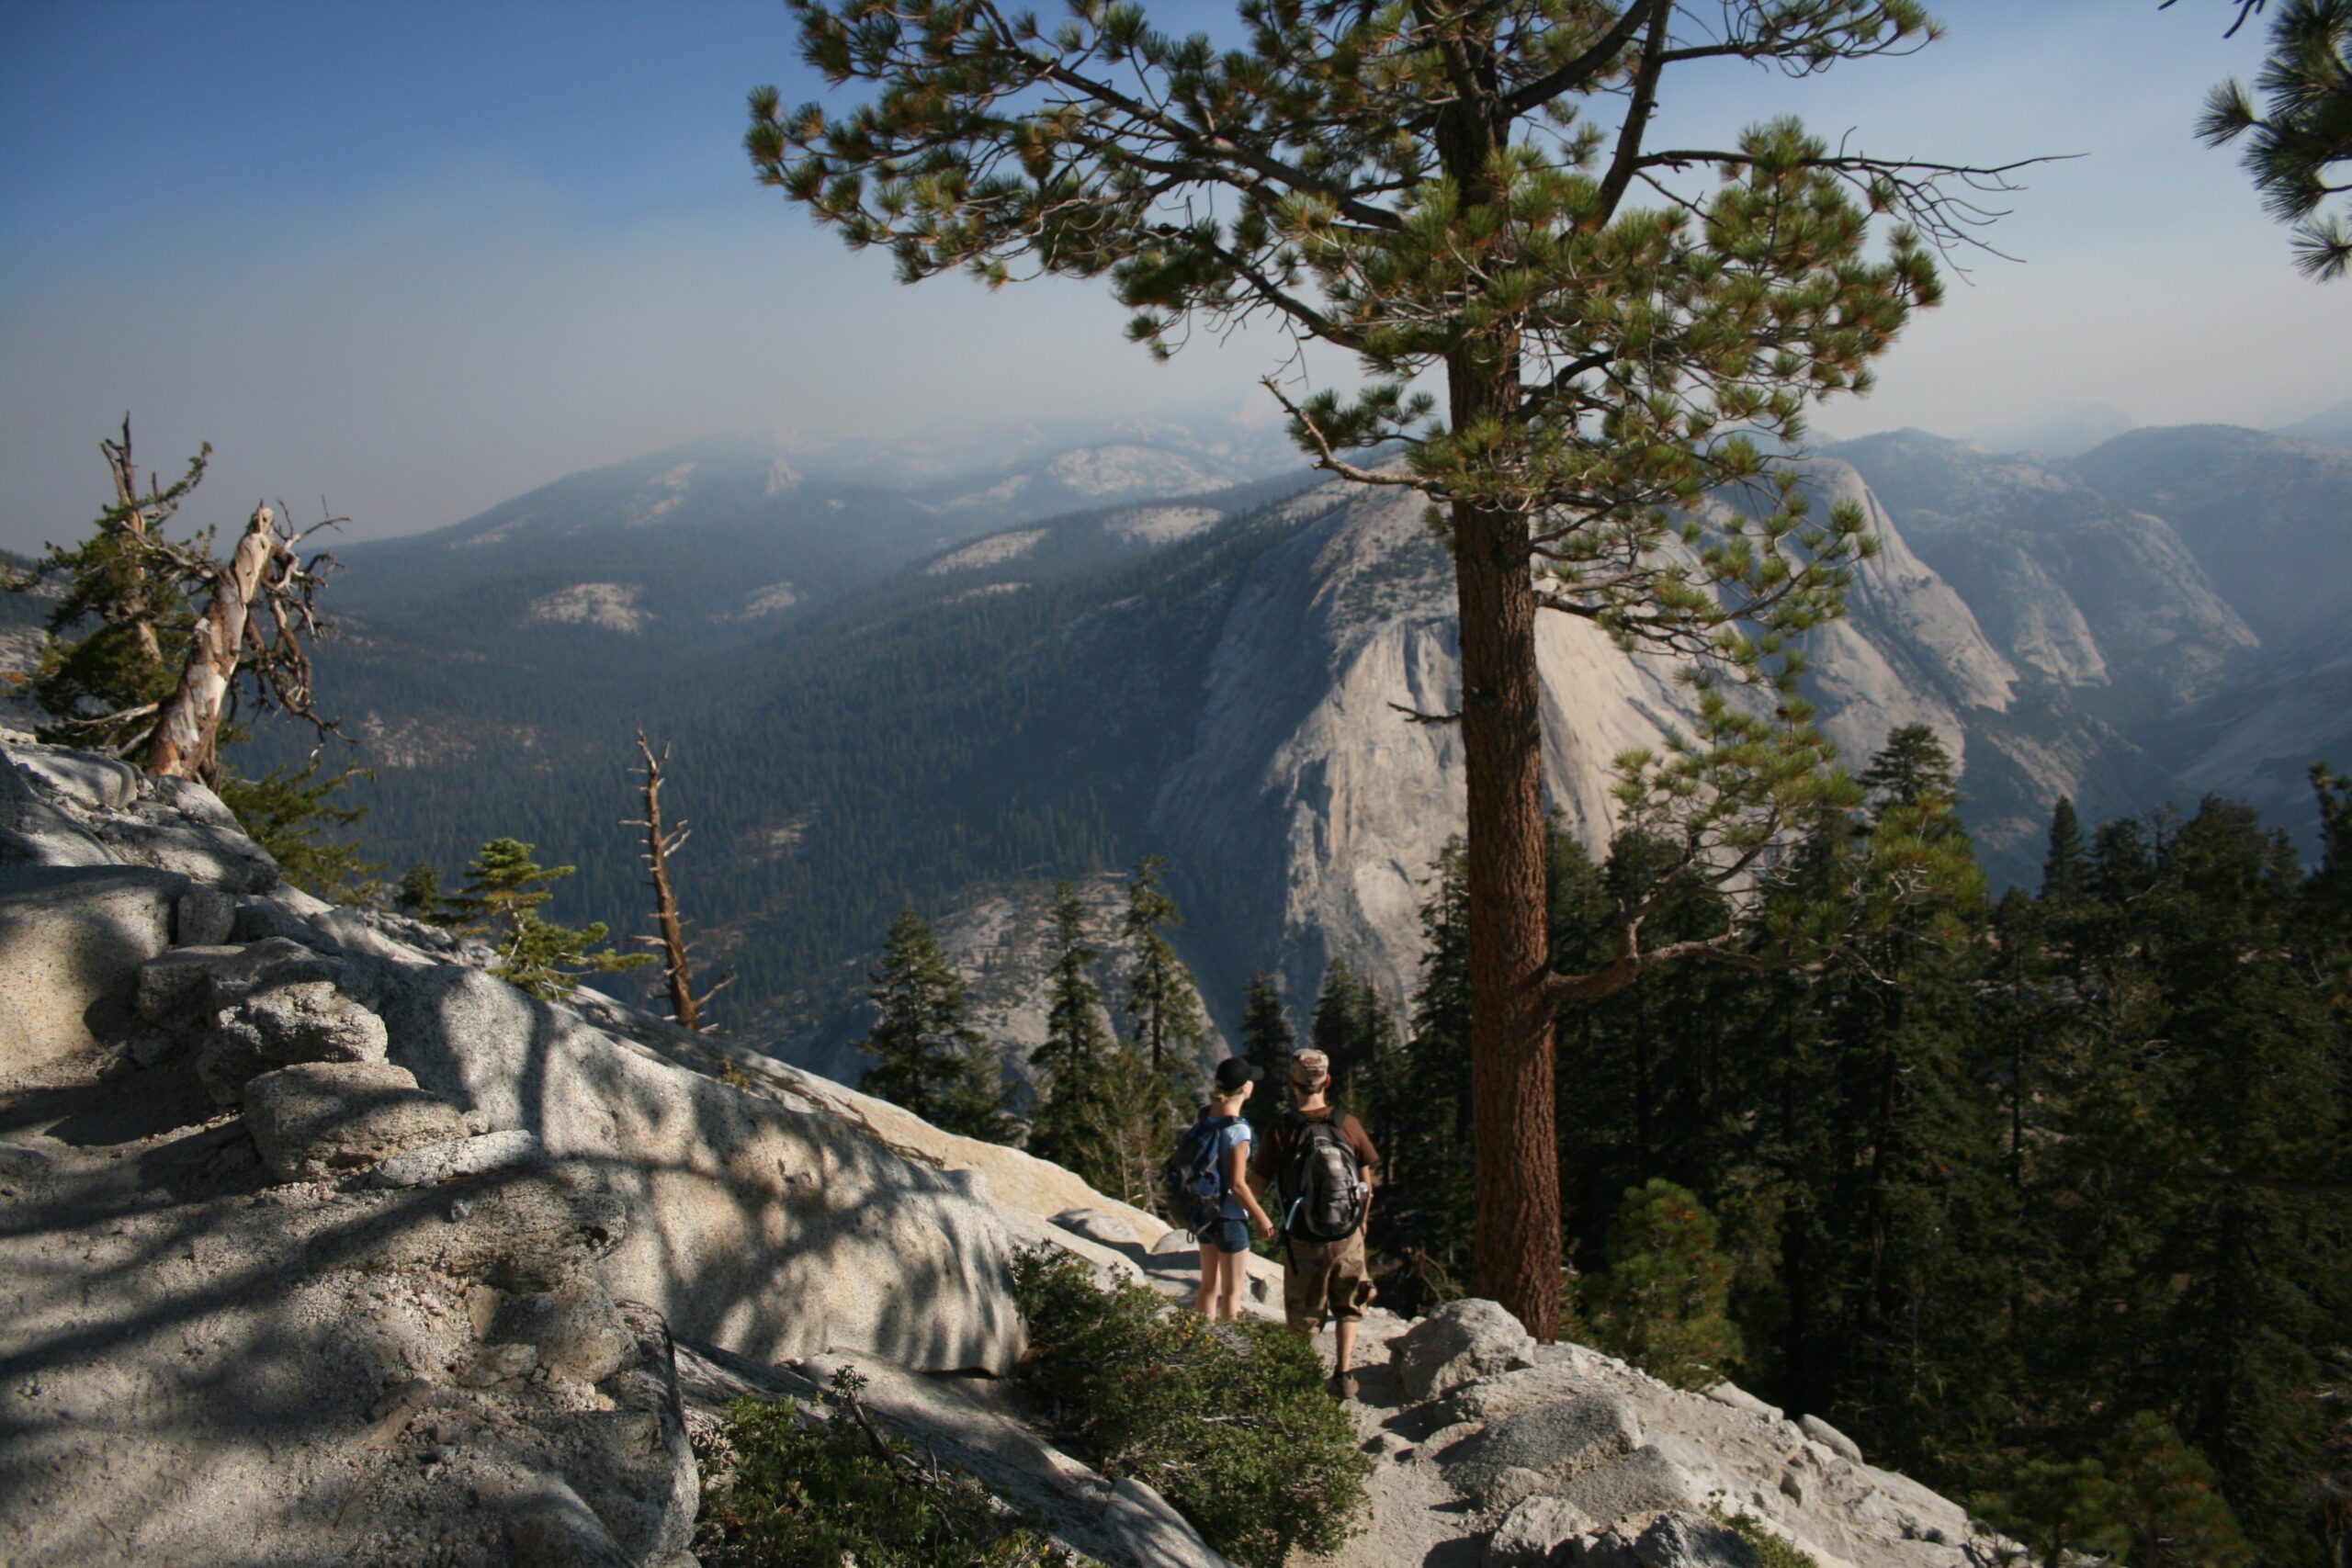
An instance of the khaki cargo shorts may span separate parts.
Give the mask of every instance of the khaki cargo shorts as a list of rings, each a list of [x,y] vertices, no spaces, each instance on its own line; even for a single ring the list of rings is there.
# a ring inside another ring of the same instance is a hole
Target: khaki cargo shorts
[[[1294,1237],[1285,1244],[1283,1302],[1288,1325],[1294,1331],[1309,1334],[1318,1330],[1327,1316],[1342,1321],[1359,1320],[1376,1294],[1367,1267],[1363,1235],[1362,1231],[1337,1243],[1318,1243]]]

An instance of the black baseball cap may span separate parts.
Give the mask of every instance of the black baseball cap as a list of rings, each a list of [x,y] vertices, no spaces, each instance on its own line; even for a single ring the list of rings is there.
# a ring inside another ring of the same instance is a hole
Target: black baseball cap
[[[1215,1083],[1219,1093],[1229,1093],[1239,1089],[1245,1084],[1261,1081],[1265,1076],[1262,1069],[1241,1057],[1230,1056],[1218,1063],[1215,1072]]]

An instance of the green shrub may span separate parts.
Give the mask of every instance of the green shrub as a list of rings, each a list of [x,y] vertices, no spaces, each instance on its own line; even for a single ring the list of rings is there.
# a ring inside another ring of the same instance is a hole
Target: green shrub
[[[1754,1516],[1745,1513],[1726,1514],[1718,1509],[1715,1516],[1756,1550],[1761,1568],[1820,1568],[1817,1560],[1784,1538],[1765,1528]]]
[[[1015,1260],[1016,1295],[1029,1327],[1032,1350],[1023,1376],[1042,1404],[1047,1423],[1112,1479],[1133,1477],[1153,1485],[1216,1549],[1248,1568],[1281,1568],[1294,1547],[1328,1555],[1353,1533],[1366,1501],[1364,1480],[1370,1469],[1346,1412],[1325,1390],[1322,1368],[1309,1341],[1279,1325],[1250,1319],[1214,1324],[1137,1284],[1103,1288],[1079,1259],[1039,1248]]]
[[[740,1398],[727,1408],[719,1438],[696,1446],[705,1481],[695,1551],[707,1568],[1045,1568],[1074,1562],[1035,1522],[1013,1515],[958,1467],[941,1469],[916,1457],[912,1445],[874,1425],[857,1401],[862,1377],[844,1367],[816,1408]]]

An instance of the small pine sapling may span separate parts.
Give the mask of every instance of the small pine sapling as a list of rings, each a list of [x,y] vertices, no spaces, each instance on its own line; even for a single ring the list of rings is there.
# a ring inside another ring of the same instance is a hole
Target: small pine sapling
[[[535,847],[507,837],[489,840],[469,868],[469,882],[448,904],[455,915],[494,942],[499,956],[491,971],[542,1000],[559,1000],[571,994],[582,975],[628,970],[654,962],[651,954],[627,954],[597,945],[606,941],[610,929],[602,921],[574,930],[546,920],[537,910],[551,896],[549,885],[577,869],[569,865],[544,869],[530,859]]]
[[[1723,1380],[1742,1357],[1741,1338],[1727,1312],[1733,1269],[1718,1248],[1716,1221],[1690,1190],[1654,1177],[1644,1187],[1630,1190],[1607,1240],[1610,1268],[1584,1286],[1584,1318],[1595,1345],[1680,1388],[1698,1389]]]

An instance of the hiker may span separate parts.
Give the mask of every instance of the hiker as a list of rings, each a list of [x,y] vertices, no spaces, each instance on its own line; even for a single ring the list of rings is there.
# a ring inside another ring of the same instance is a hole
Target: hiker
[[[1264,1075],[1261,1069],[1240,1058],[1229,1057],[1216,1065],[1212,1098],[1187,1139],[1214,1131],[1215,1208],[1193,1227],[1199,1244],[1200,1283],[1194,1305],[1211,1319],[1234,1319],[1240,1314],[1251,1227],[1271,1237],[1275,1227],[1245,1178],[1251,1145],[1251,1127],[1239,1112]]]
[[[1305,1049],[1292,1055],[1288,1075],[1295,1106],[1272,1122],[1252,1162],[1253,1185],[1278,1187],[1284,1238],[1284,1312],[1290,1329],[1311,1337],[1328,1316],[1335,1321],[1336,1351],[1329,1388],[1335,1398],[1352,1399],[1357,1392],[1352,1362],[1358,1324],[1375,1293],[1364,1253],[1372,1179],[1379,1155],[1359,1122],[1327,1100],[1331,1081],[1329,1056],[1319,1050]]]

